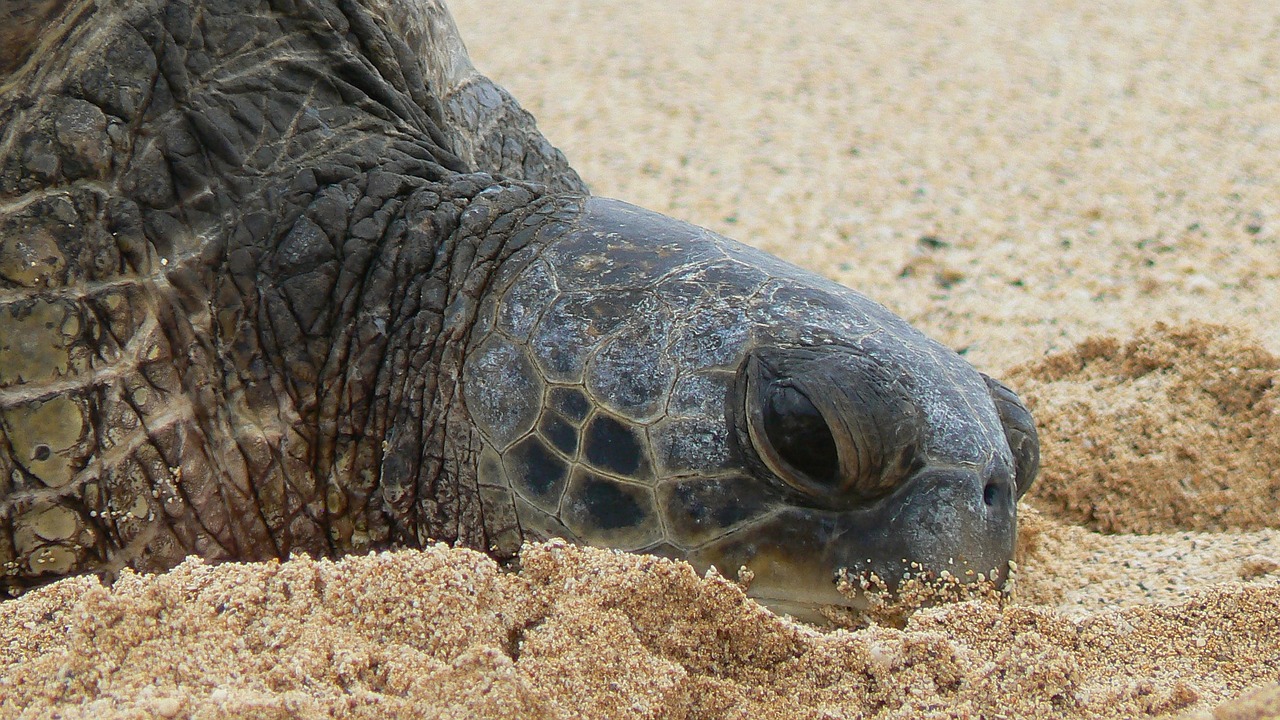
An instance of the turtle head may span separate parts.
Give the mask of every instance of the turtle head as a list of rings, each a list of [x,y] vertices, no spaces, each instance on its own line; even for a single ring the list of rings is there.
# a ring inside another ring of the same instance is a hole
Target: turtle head
[[[684,558],[700,570],[714,566],[729,577],[744,567],[755,576],[748,593],[794,615],[823,604],[856,606],[865,599],[837,589],[841,576],[879,578],[891,593],[904,575],[1003,582],[1016,540],[1016,502],[1037,474],[1038,449],[1033,420],[1016,395],[881,306],[856,292],[714,233],[616,201],[588,197],[573,217],[504,268],[482,317],[464,377],[465,399],[485,442],[479,461],[481,487],[509,488],[522,538],[564,537],[584,543]]]
[[[777,512],[747,533],[730,534],[700,550],[697,560],[724,568],[748,567],[753,574],[752,594],[765,603],[807,618],[815,605],[865,605],[857,586],[896,591],[903,578],[958,584],[1006,581],[1016,537],[1016,502],[1032,483],[1038,470],[1038,441],[1030,414],[1008,387],[975,371],[943,348],[912,335],[886,331],[855,338],[832,338],[810,345],[762,344],[745,353],[730,400],[730,421],[738,453],[749,473],[778,493]],[[841,577],[855,582],[837,590]]]

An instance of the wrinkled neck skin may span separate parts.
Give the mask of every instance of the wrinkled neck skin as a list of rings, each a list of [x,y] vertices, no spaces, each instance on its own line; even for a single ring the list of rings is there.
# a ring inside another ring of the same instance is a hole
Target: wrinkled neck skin
[[[8,47],[2,60],[15,71],[0,83],[0,233],[19,242],[0,265],[0,332],[20,334],[29,322],[62,324],[65,337],[49,346],[23,348],[25,366],[0,369],[0,414],[9,442],[0,448],[0,473],[16,480],[0,496],[0,586],[11,593],[69,572],[166,569],[193,552],[214,560],[283,557],[294,551],[329,554],[438,540],[492,548],[475,480],[478,440],[458,397],[462,356],[480,299],[504,261],[577,213],[585,187],[506,93],[472,70],[449,19],[437,3],[403,3],[403,15],[372,13],[358,2],[54,2],[63,20],[38,42]],[[52,444],[40,432],[53,424],[64,427]]]

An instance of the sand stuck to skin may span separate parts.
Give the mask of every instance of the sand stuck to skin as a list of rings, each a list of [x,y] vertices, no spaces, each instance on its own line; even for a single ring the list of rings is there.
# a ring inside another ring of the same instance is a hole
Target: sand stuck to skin
[[[745,598],[737,585],[664,560],[556,545],[532,546],[515,572],[467,550],[443,548],[342,559],[211,567],[194,560],[161,577],[126,576],[108,590],[91,579],[70,579],[0,605],[0,716],[62,717],[965,718],[1280,717],[1280,177],[1280,7],[1273,0],[1097,3],[1089,0],[751,3],[473,0],[453,8],[477,65],[515,93],[598,193],[626,199],[753,243],[866,292],[1023,392],[1042,429],[1044,470],[1022,507],[1019,571],[1012,599],[1002,605],[969,602],[920,611],[904,627],[827,632],[776,617]]]

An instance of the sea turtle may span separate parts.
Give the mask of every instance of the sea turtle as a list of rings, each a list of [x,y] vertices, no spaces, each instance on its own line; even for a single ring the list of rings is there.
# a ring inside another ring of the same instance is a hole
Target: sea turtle
[[[1003,580],[1015,543],[1015,503],[1037,474],[1038,446],[1032,418],[1015,394],[880,306],[849,289],[708,231],[614,200],[594,197],[511,97],[472,68],[451,18],[438,0],[42,0],[2,6],[0,36],[0,589],[11,594],[69,573],[164,570],[195,553],[214,561],[336,554],[444,541],[511,558],[527,540],[554,538],[687,559],[696,567],[752,571],[752,594],[779,605],[851,604],[832,581],[842,571],[893,578],[905,569]]]

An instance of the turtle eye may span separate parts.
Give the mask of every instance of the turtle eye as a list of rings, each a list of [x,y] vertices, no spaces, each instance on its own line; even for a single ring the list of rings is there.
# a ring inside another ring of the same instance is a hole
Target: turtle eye
[[[838,482],[839,460],[836,443],[827,422],[811,401],[795,387],[779,384],[769,389],[762,410],[762,425],[769,443],[782,460],[811,480],[824,485],[833,485]]]
[[[805,348],[766,348],[749,355],[739,374],[743,420],[734,420],[745,446],[755,451],[751,457],[769,473],[823,508],[853,508],[877,501],[917,473],[926,462],[917,433],[923,424],[917,406],[900,396],[905,393],[898,377],[885,372],[874,361],[856,365],[841,355]]]

